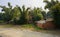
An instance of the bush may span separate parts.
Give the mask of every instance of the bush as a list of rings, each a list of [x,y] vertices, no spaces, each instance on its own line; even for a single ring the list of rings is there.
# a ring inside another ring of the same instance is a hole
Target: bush
[[[37,21],[41,20],[41,17],[39,16],[35,16],[31,19],[33,19],[33,21]]]

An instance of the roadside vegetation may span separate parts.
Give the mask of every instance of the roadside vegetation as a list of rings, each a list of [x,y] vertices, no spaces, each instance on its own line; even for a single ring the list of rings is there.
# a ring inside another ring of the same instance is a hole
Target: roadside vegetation
[[[55,25],[56,25],[56,27],[60,28],[60,2],[58,0],[54,1],[55,0],[47,1],[49,0],[45,0],[42,2],[46,3],[45,9],[48,9],[49,10],[47,14],[46,13],[43,9],[42,11],[42,8],[38,8],[34,7],[32,10],[30,7],[25,8],[25,5],[24,5],[21,7],[17,5],[13,8],[13,7],[9,1],[8,3],[8,7],[4,6],[1,6],[0,4],[0,8],[2,8],[1,12],[0,13],[0,23],[2,26],[2,24],[6,24],[8,28],[9,27],[10,27],[14,25],[17,26],[19,25],[20,26],[23,28],[29,28],[39,30],[42,28],[38,28],[35,23],[35,21],[46,20],[47,18],[45,17],[49,16],[47,17],[53,16]],[[5,26],[6,25],[4,25],[4,26]]]

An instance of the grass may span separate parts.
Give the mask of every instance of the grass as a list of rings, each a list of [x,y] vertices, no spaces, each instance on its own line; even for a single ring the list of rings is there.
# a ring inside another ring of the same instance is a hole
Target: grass
[[[0,28],[10,28],[14,26],[11,24],[2,24],[4,25],[0,24]]]
[[[13,28],[17,29],[15,28],[24,29],[28,29],[34,31],[38,31],[42,30],[42,29],[33,24],[27,24],[19,25],[7,24],[3,24],[5,25],[0,25],[0,28]]]
[[[23,27],[21,28],[33,30],[35,31],[44,30],[40,28],[33,24],[25,24],[20,26]]]

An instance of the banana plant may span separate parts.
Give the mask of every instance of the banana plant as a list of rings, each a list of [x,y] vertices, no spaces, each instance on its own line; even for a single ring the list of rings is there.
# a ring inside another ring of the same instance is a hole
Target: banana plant
[[[29,9],[31,8],[25,8],[24,4],[22,7],[22,8],[18,6],[21,16],[20,15],[20,20],[23,24],[24,23],[27,21],[28,24],[29,16]]]
[[[4,21],[10,21],[12,18],[12,7],[10,3],[8,3],[8,7],[10,8],[8,8],[5,6],[0,6],[1,9],[2,7],[2,11],[4,11],[5,12],[3,16],[4,16]]]

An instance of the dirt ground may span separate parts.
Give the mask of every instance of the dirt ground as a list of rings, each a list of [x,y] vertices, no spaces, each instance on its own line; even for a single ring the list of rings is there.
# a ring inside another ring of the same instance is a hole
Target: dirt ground
[[[54,31],[56,30],[50,31],[43,31],[41,30],[40,32],[32,31],[25,29],[24,30],[11,28],[0,28],[0,37],[60,37],[60,31],[58,30]]]

